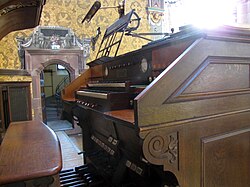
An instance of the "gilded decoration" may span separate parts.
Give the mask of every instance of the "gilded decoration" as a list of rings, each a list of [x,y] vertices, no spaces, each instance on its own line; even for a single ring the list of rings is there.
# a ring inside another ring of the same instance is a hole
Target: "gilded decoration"
[[[0,82],[17,82],[15,81],[20,82],[31,82],[32,80],[31,76],[24,76],[8,75],[0,75]]]
[[[179,166],[178,167],[179,160],[178,162],[179,156],[179,141],[178,132],[174,132],[170,133],[163,130],[161,131],[157,130],[153,130],[147,135],[146,136],[143,142],[143,152],[145,157],[150,163],[158,165],[163,165],[165,170],[168,169],[168,171],[171,167],[173,170],[178,170]]]
[[[40,23],[41,26],[59,26],[64,27],[71,28],[76,35],[80,38],[90,38],[96,35],[96,31],[99,26],[103,35],[106,29],[106,28],[119,18],[119,13],[118,15],[117,9],[100,9],[93,18],[90,23],[81,24],[82,20],[92,5],[94,1],[90,0],[47,0],[42,13]],[[34,29],[28,29],[26,30],[18,31],[10,33],[0,41],[0,69],[20,69],[21,67],[18,56],[18,51],[16,37],[25,37],[30,36]],[[129,12],[133,7],[136,12],[140,16],[141,20],[141,25],[137,31],[141,33],[149,31],[149,26],[148,24],[146,10],[147,2],[142,0],[127,0],[125,6],[125,13]],[[147,41],[137,38],[126,36],[123,40],[119,50],[118,55],[141,48],[141,46],[147,43]],[[116,6],[119,4],[120,0],[100,0],[102,6]],[[89,62],[95,59],[97,51],[101,41],[102,34],[99,39],[96,43],[96,50],[90,52]]]
[[[147,10],[148,8],[148,13],[150,24],[154,25],[159,23],[161,21],[164,14],[164,0],[148,0],[148,5]]]

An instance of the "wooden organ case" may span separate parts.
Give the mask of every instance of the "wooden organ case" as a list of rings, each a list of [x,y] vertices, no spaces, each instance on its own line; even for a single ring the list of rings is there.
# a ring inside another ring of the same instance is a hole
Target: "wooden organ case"
[[[112,58],[100,58],[88,64],[90,67],[82,76],[81,88],[75,92],[76,105],[73,110],[76,122],[83,128],[83,146],[86,163],[95,169],[97,173],[105,179],[110,186],[170,186],[193,187],[233,187],[237,186],[246,187],[250,185],[250,30],[243,28],[225,26],[212,30],[203,31],[193,28],[187,28],[162,40],[152,42],[138,50]],[[70,91],[65,88],[63,98]]]

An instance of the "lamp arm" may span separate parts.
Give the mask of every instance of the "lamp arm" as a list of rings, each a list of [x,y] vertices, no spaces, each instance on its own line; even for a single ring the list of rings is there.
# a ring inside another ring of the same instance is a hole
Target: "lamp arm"
[[[129,32],[124,34],[127,36],[130,36],[140,38],[146,40],[150,42],[154,41],[150,39],[139,35],[139,34]]]
[[[108,6],[106,7],[102,7],[99,9],[104,9],[115,8],[119,8],[119,6]]]

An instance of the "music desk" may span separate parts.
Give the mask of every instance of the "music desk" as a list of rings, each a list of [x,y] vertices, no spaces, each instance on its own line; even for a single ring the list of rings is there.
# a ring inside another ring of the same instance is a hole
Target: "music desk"
[[[14,186],[56,186],[60,186],[59,176],[58,174],[62,167],[62,160],[60,144],[58,139],[55,133],[43,123],[38,121],[25,121],[21,122],[17,122],[11,123],[6,133],[0,148],[0,187]]]

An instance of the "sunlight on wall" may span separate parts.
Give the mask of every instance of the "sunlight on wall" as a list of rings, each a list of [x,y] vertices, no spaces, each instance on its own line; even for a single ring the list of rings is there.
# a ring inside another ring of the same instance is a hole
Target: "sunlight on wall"
[[[237,0],[189,0],[185,0],[183,4],[183,12],[184,10],[186,16],[185,17],[187,23],[190,23],[202,28],[211,28],[224,24],[232,24],[236,22],[236,12]]]

